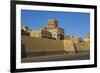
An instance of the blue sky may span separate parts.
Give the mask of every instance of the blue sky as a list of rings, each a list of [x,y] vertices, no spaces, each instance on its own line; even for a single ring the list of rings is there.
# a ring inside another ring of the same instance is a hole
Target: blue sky
[[[48,11],[43,11],[29,10],[21,10],[21,24],[27,26],[33,30],[35,30],[47,25],[49,19],[56,19],[58,22],[59,27],[63,28],[65,32],[65,35],[73,35],[78,36],[83,38],[86,34],[86,33],[90,32],[90,14],[88,13],[71,12],[62,12]]]

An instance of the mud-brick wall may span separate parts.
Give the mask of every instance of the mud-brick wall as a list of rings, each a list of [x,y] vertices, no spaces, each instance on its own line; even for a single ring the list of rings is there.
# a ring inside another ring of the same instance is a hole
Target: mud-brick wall
[[[80,43],[74,43],[74,41],[72,40],[55,40],[44,38],[37,38],[26,36],[22,36],[22,49],[21,47],[22,51],[23,56],[22,54],[23,57],[30,56],[37,56],[50,55],[62,53],[66,53],[64,52],[69,53],[76,53],[85,52],[89,52],[90,48],[89,45],[90,44],[86,42]]]
[[[22,52],[25,56],[26,53],[26,55],[35,56],[36,55],[37,56],[41,56],[45,54],[54,54],[64,52],[64,44],[62,43],[65,43],[61,40],[55,40],[43,38],[37,38],[26,36],[22,36],[22,42],[21,40],[22,44]]]
[[[81,43],[75,43],[76,49],[77,47],[77,52],[80,52],[78,53],[83,52],[90,52],[90,43],[88,42],[83,42]],[[91,47],[91,49],[92,49],[92,48]]]
[[[70,53],[76,53],[77,51],[76,46],[75,48],[75,43],[71,40],[64,40],[64,48],[65,52]]]
[[[22,44],[24,44],[25,48],[25,49],[27,52],[38,51],[64,51],[64,47],[63,42],[62,40],[55,40],[43,38],[35,38],[26,36],[22,36]]]

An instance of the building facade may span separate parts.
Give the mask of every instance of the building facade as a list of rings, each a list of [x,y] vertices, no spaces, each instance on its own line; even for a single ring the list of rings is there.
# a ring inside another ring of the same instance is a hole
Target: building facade
[[[46,38],[59,40],[63,40],[64,38],[64,29],[63,28],[59,28],[58,25],[58,21],[54,19],[50,19],[52,20],[48,20],[48,22],[47,26],[41,28],[37,30],[30,30],[26,27],[27,28],[23,27],[22,28],[23,32],[24,31],[24,34],[21,35],[24,35],[25,33],[25,32],[30,34],[28,35],[31,37],[42,38]]]

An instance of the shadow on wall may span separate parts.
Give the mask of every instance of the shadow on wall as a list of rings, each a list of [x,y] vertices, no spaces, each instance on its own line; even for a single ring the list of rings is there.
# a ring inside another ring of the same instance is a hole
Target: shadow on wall
[[[25,46],[22,42],[21,47],[21,58],[23,58],[27,57],[25,49]]]
[[[75,48],[75,52],[77,55],[77,49],[75,43],[73,43],[73,44]]]

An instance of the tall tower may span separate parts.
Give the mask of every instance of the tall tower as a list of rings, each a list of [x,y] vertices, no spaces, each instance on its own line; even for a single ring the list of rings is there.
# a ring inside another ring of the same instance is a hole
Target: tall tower
[[[52,20],[48,20],[48,26],[51,28],[57,28],[58,26],[58,21],[54,19],[50,19]]]

